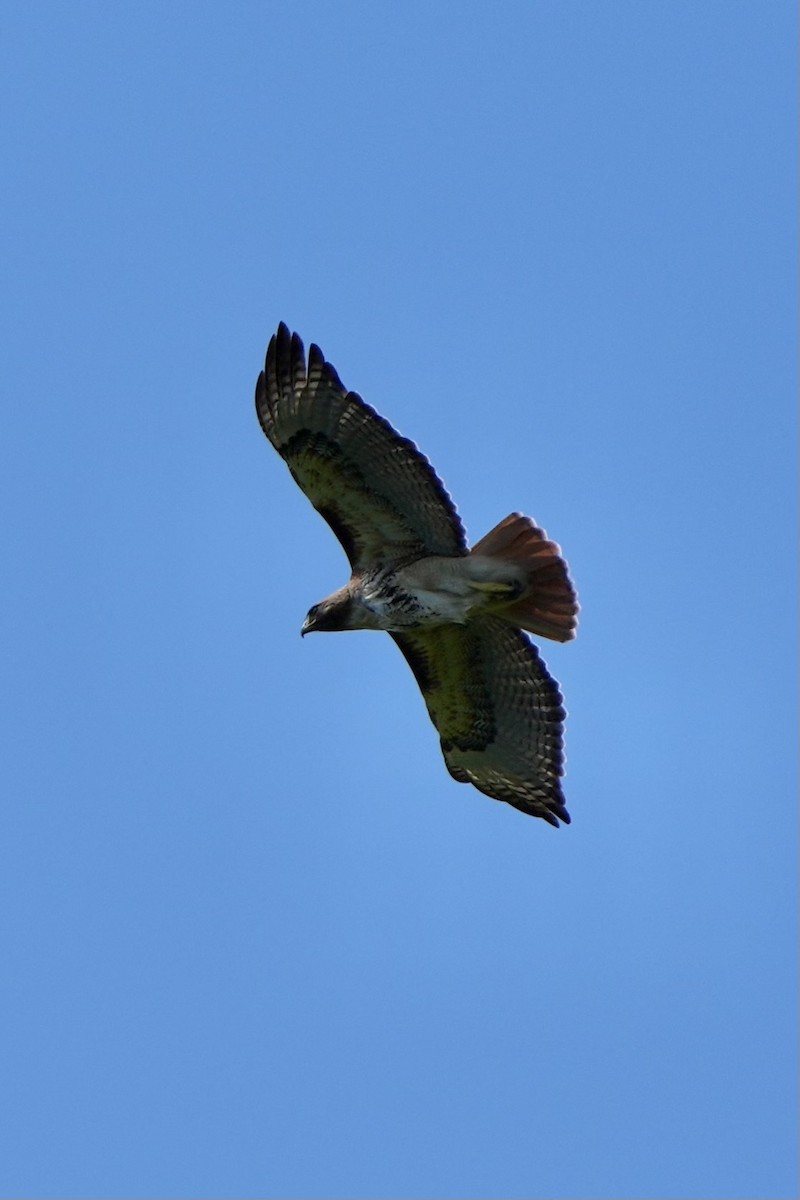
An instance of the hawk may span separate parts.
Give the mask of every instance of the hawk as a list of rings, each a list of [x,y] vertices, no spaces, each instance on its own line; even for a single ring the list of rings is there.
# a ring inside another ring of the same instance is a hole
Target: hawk
[[[560,549],[531,518],[513,512],[469,550],[462,523],[444,486],[423,454],[355,393],[347,390],[316,344],[310,346],[307,363],[301,338],[282,323],[270,342],[256,389],[256,409],[263,432],[287,464],[294,479],[339,539],[349,560],[352,574],[346,585],[310,609],[300,632],[383,629],[395,640],[415,676],[440,739],[446,766],[454,779],[555,826],[571,821],[562,794],[564,709],[560,692],[524,631],[565,643],[576,634],[578,603]]]

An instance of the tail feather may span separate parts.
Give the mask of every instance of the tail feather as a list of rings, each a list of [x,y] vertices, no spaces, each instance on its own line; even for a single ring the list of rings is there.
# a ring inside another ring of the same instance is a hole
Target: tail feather
[[[522,592],[509,603],[493,608],[495,614],[522,629],[559,641],[567,641],[574,637],[577,624],[578,602],[560,549],[530,518],[514,512],[504,519],[472,548],[470,555],[509,564],[523,571],[525,580]]]

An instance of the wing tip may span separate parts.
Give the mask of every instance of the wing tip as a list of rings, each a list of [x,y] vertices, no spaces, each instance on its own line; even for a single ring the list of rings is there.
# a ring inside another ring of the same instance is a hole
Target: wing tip
[[[255,406],[258,419],[261,426],[266,434],[269,421],[269,414],[266,383],[266,371],[261,371],[256,382],[255,393]]]
[[[559,828],[561,822],[565,825],[571,824],[571,818],[569,813],[562,803],[552,802],[546,811],[534,814],[544,818],[555,827]]]
[[[559,828],[561,824],[571,825],[571,818],[559,790],[559,796],[539,797],[529,802],[495,794],[494,798],[505,802],[525,815],[542,819],[555,828]],[[484,794],[492,795],[491,791]]]

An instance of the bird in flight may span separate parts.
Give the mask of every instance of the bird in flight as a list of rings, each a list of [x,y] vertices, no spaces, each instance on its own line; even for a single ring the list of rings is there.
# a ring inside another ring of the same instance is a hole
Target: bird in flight
[[[370,629],[387,631],[403,653],[416,679],[438,733],[446,766],[454,779],[555,826],[570,821],[562,793],[564,711],[561,694],[525,631],[564,643],[576,634],[578,603],[560,549],[531,518],[512,512],[469,550],[457,509],[425,456],[354,392],[348,391],[316,345],[310,345],[307,362],[301,338],[282,323],[270,341],[256,389],[256,409],[263,432],[287,464],[294,479],[339,539],[349,560],[352,574],[346,585],[310,609],[300,632]]]

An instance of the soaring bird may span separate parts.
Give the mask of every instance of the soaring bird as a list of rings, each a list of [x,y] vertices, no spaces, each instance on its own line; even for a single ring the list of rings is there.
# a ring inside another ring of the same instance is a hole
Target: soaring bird
[[[512,512],[469,550],[461,521],[439,478],[423,454],[355,393],[347,390],[317,345],[310,345],[307,363],[301,338],[282,323],[270,341],[256,389],[256,409],[263,432],[287,464],[294,479],[340,540],[352,568],[348,583],[310,609],[300,632],[379,629],[389,633],[410,665],[438,733],[446,766],[454,779],[555,826],[570,821],[562,793],[564,711],[561,694],[525,631],[564,643],[575,636],[578,604],[560,549],[530,517]]]

